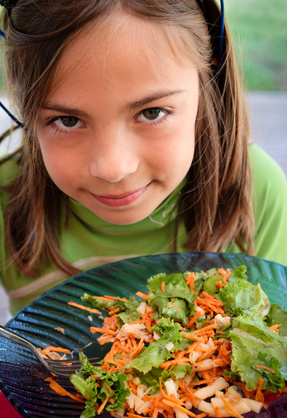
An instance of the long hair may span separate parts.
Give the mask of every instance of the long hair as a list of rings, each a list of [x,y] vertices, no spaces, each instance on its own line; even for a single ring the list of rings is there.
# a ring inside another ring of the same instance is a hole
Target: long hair
[[[187,232],[186,249],[194,251],[221,251],[230,243],[236,242],[242,251],[253,253],[252,230],[253,218],[250,200],[251,180],[247,152],[249,133],[249,123],[240,83],[230,36],[226,24],[224,34],[224,53],[219,62],[218,30],[220,13],[214,0],[61,0],[20,0],[10,15],[5,11],[2,17],[2,27],[6,35],[5,54],[8,83],[26,130],[23,134],[23,143],[20,156],[20,174],[14,183],[9,186],[10,197],[5,214],[5,232],[6,246],[11,259],[22,273],[35,278],[46,262],[52,262],[68,274],[74,274],[79,271],[63,258],[59,244],[61,231],[64,224],[68,224],[68,199],[53,183],[45,168],[37,138],[36,125],[37,116],[48,95],[54,70],[66,48],[79,33],[111,16],[120,8],[139,17],[155,22],[163,31],[171,47],[177,55],[184,54],[192,59],[198,70],[200,87],[199,104],[196,125],[196,137],[194,158],[187,177],[187,183],[179,201],[178,222],[183,218]]]

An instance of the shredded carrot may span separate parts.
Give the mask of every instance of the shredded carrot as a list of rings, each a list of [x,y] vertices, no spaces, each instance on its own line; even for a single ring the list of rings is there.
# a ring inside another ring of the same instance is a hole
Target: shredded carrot
[[[157,407],[155,407],[152,415],[152,418],[156,418],[158,414],[158,412],[159,412]]]
[[[260,402],[264,402],[264,397],[262,393],[262,389],[264,385],[265,382],[263,378],[262,377],[259,381],[256,391],[255,400]]]
[[[55,327],[56,330],[64,334],[65,333],[65,329],[61,327],[57,327],[56,329]]]
[[[215,282],[216,287],[220,289],[223,288],[223,283],[220,279],[220,281]]]
[[[67,349],[60,347],[49,346],[42,350],[42,351],[45,355],[46,353],[46,351],[55,352],[71,354],[71,351],[68,349]]]
[[[80,309],[88,311],[88,312],[100,314],[101,313],[98,309],[90,308],[80,304],[70,301],[69,303],[68,301],[68,305],[79,308]]]
[[[103,345],[112,340],[113,340],[113,337],[110,333],[109,335],[103,336],[98,339],[100,345]]]
[[[117,308],[113,309],[114,310],[109,311],[109,315],[113,315],[121,310],[120,309],[118,306]]]
[[[223,278],[223,283],[225,287],[227,284],[228,279],[231,273],[232,272],[228,269],[219,268],[218,271],[222,276]]]
[[[209,357],[213,352],[217,350],[217,347],[215,346],[211,348],[202,354],[197,360],[197,361],[201,361],[207,357]]]
[[[269,328],[269,330],[273,331],[278,334],[279,334],[279,327],[282,325],[280,324],[276,324],[267,328]]]
[[[148,295],[145,294],[139,291],[135,293],[137,294],[136,295],[141,298],[147,300],[148,300]]]
[[[49,377],[44,380],[50,383],[50,385],[51,389],[55,391],[59,395],[64,397],[67,396],[74,400],[78,402],[85,403],[85,401],[82,396],[72,394],[65,389],[51,377]]]
[[[190,364],[193,368],[190,376],[185,375],[184,379],[172,377],[177,383],[176,389],[178,396],[169,395],[159,379],[159,391],[155,394],[150,395],[149,390],[140,398],[145,403],[139,415],[136,407],[129,407],[129,400],[125,405],[124,416],[131,418],[157,418],[161,416],[165,418],[175,418],[176,413],[184,413],[191,417],[203,418],[209,416],[243,418],[235,409],[234,403],[230,401],[230,395],[222,395],[222,399],[226,412],[222,413],[218,407],[214,407],[215,414],[202,413],[197,415],[187,409],[192,407],[197,408],[199,401],[195,394],[201,387],[213,384],[218,378],[223,376],[224,369],[230,370],[232,348],[229,339],[225,338],[224,331],[217,330],[217,321],[213,318],[219,313],[225,317],[224,305],[220,300],[204,291],[199,294],[195,290],[196,277],[194,271],[186,276],[186,284],[195,295],[194,305],[197,311],[189,316],[183,327],[181,323],[181,335],[189,340],[188,347],[184,349],[172,349],[167,359],[159,366],[170,374],[175,366]],[[130,319],[128,324],[135,327],[126,328],[127,332],[120,332],[119,309],[113,302],[117,300],[128,301],[125,299],[107,295],[94,297],[108,302],[106,310],[110,314],[105,317],[102,329],[91,325],[90,332],[102,334],[98,337],[99,344],[104,344],[109,341],[113,342],[111,348],[102,361],[99,367],[112,374],[122,370],[130,377],[135,359],[145,348],[145,344],[156,340],[158,336],[153,331],[158,322],[157,311],[152,310],[148,301],[150,292],[146,293],[139,291],[135,294],[146,302],[145,309],[136,320]],[[231,377],[225,377],[226,382],[231,382],[241,387],[246,398],[251,398],[264,403],[263,391],[264,379],[260,379],[256,390],[248,391],[246,385],[241,382],[234,382]],[[218,276],[216,287],[221,288],[227,285],[231,270],[221,268],[214,277]],[[96,414],[102,414],[108,402],[114,402],[112,389],[106,384],[107,396],[101,404],[95,406]],[[139,389],[136,380],[127,378],[126,384],[132,394],[138,396]],[[179,311],[182,310],[174,305],[175,298],[170,297],[167,303],[169,308]],[[159,283],[161,292],[165,292],[167,283],[163,280]],[[276,373],[274,370],[265,366],[257,365],[257,368]],[[201,317],[206,320],[205,325],[200,328],[200,322],[196,320]],[[278,333],[279,325],[274,325],[268,329]],[[58,394],[65,393],[65,389],[61,390],[57,386]],[[218,333],[216,341],[211,339]],[[97,376],[91,375],[97,380]],[[218,280],[220,274],[222,279]],[[100,385],[96,382],[96,386]],[[62,396],[70,396],[66,394]]]
[[[97,414],[100,415],[101,411],[102,412],[106,405],[109,400],[110,396],[107,396],[100,406],[97,410]]]
[[[270,371],[270,372],[275,374],[277,372],[273,369],[262,365],[256,365],[256,368],[260,368],[265,370]]]
[[[205,342],[204,338],[198,336],[194,334],[183,333],[182,335],[184,338],[191,339],[195,341],[201,342]]]
[[[197,318],[198,318],[202,315],[201,312],[197,311],[194,315],[190,317],[188,322],[186,326],[186,328],[191,328],[194,323],[195,323]]]
[[[96,326],[92,326],[91,325],[90,330],[92,333],[96,333],[97,332],[107,334],[114,335],[117,333],[113,330],[104,328],[94,327]]]
[[[105,295],[103,296],[107,299],[115,300],[119,300],[124,302],[128,302],[129,301],[125,298],[121,298],[116,296],[106,295]]]
[[[192,417],[197,417],[197,415],[196,415],[190,411],[180,405],[179,405],[173,401],[167,400],[168,399],[163,399],[163,403],[178,409],[188,415]]]
[[[236,411],[228,401],[225,396],[220,396],[220,397],[222,400],[224,404],[226,409],[231,413],[233,414],[233,417],[238,418],[243,418],[243,416]]]
[[[189,274],[186,278],[186,282],[189,287],[191,291],[194,291],[194,286],[196,278],[195,273],[193,272]]]
[[[114,296],[105,295],[103,296],[93,296],[93,298],[98,299],[104,301],[111,302],[117,300],[121,300],[127,302],[128,302],[128,300],[123,298],[119,298]]]

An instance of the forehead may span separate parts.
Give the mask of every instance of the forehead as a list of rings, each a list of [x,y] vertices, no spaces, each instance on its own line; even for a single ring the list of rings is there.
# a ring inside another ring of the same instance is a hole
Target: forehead
[[[52,79],[52,89],[55,88],[74,72],[78,71],[84,74],[88,68],[92,66],[96,69],[98,67],[102,77],[108,77],[109,71],[116,70],[120,63],[127,69],[127,74],[130,65],[137,62],[139,71],[143,68],[143,64],[160,77],[162,77],[167,62],[182,66],[194,67],[190,56],[190,50],[186,46],[186,39],[182,40],[182,33],[177,28],[153,22],[130,13],[121,11],[112,14],[101,21],[90,25],[81,33],[68,44],[54,72]],[[181,51],[185,50],[186,54]]]

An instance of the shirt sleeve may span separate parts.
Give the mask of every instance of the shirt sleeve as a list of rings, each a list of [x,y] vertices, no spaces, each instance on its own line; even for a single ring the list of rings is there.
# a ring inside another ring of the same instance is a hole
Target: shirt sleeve
[[[281,168],[267,153],[257,146],[251,145],[249,151],[253,180],[253,203],[255,223],[255,233],[254,237],[255,255],[262,258],[278,262],[287,265],[287,182],[285,174]]]
[[[0,164],[0,285],[3,280],[3,270],[4,266],[7,262],[7,258],[5,242],[4,223],[4,215],[6,206],[8,202],[9,196],[9,192],[7,188],[16,178],[19,172],[19,165],[17,162],[17,157],[14,157],[9,160],[5,162]]]
[[[2,276],[4,260],[4,247],[5,243],[4,242],[4,222],[2,202],[2,197],[0,192],[0,285],[2,282]]]

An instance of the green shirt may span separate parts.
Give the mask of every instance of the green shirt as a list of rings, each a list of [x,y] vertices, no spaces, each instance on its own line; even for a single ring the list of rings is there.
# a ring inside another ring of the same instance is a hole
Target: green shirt
[[[96,266],[126,258],[142,255],[174,252],[174,237],[176,213],[178,197],[182,187],[182,183],[150,216],[142,221],[132,225],[119,226],[110,224],[102,220],[88,209],[76,201],[71,200],[71,216],[68,229],[64,230],[61,236],[61,248],[64,256],[78,267],[85,270]],[[285,175],[279,166],[263,151],[259,147],[252,145],[249,152],[253,176],[253,190],[252,195],[255,220],[255,255],[267,259],[287,264],[287,184]],[[1,191],[0,217],[0,252],[1,280],[10,298],[10,309],[13,315],[20,309],[49,289],[67,278],[65,273],[52,267],[42,273],[38,279],[33,279],[23,276],[13,264],[9,264],[5,248],[3,212],[9,193]],[[1,166],[0,177],[0,191],[18,172],[19,168],[14,160],[10,160]],[[186,251],[183,246],[186,238],[186,232],[183,224],[180,224],[178,234],[178,252]],[[226,248],[226,252],[240,252],[236,245],[232,244]]]

